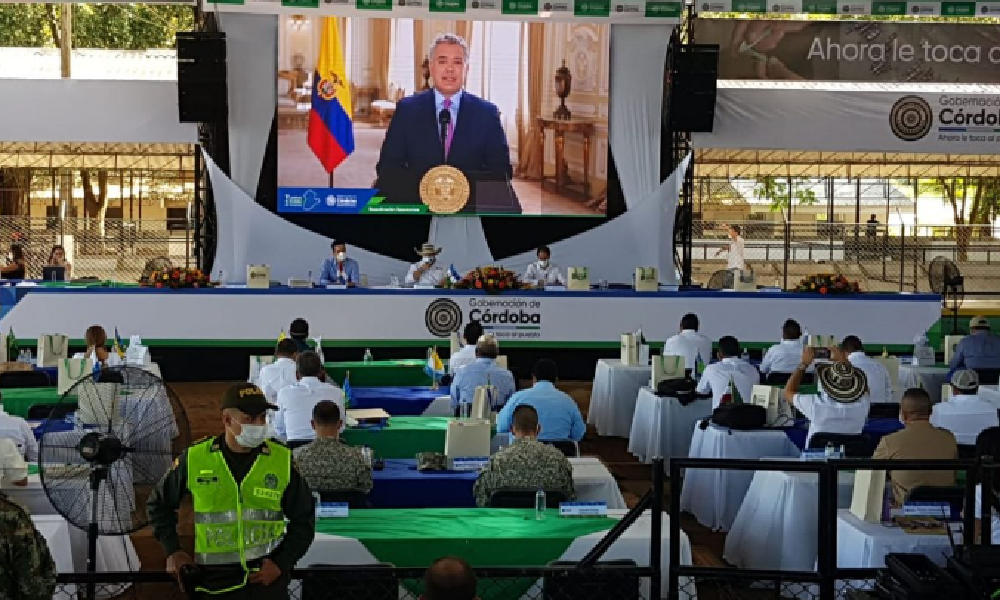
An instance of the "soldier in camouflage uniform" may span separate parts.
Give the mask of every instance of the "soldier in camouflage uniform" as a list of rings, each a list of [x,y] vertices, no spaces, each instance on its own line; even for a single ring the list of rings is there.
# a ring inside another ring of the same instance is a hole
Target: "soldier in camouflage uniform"
[[[514,412],[511,429],[515,439],[512,445],[493,456],[475,483],[474,493],[478,507],[487,506],[493,492],[503,488],[516,488],[543,489],[549,491],[561,491],[569,501],[575,497],[572,468],[567,458],[557,449],[536,440],[541,430],[535,408],[529,405],[521,405]]]
[[[0,493],[0,600],[51,600],[56,587],[56,568],[45,540],[34,526],[28,514],[19,506],[13,503],[4,495]]]
[[[373,486],[372,470],[362,455],[360,449],[346,445],[339,438],[339,433],[342,427],[342,420],[337,403],[328,400],[316,403],[312,415],[312,424],[316,434],[316,440],[294,450],[293,454],[300,473],[313,491],[361,490],[368,494]]]

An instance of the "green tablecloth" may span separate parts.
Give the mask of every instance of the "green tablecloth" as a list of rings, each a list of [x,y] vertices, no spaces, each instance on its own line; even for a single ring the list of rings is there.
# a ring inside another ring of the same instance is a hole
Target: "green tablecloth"
[[[450,418],[444,417],[418,417],[391,417],[384,428],[346,428],[341,437],[346,443],[353,446],[367,446],[372,448],[376,457],[388,459],[403,458],[413,458],[418,452],[444,452],[447,424]]]
[[[334,362],[325,364],[326,371],[334,379],[338,385],[342,385],[345,373],[350,372],[350,386],[357,387],[405,386],[407,387],[428,386],[432,384],[431,377],[424,372],[425,360],[386,360],[367,363],[360,361]]]
[[[0,390],[0,404],[5,412],[11,415],[27,418],[30,407],[37,404],[57,404],[60,399],[56,387],[42,387],[38,388],[11,388]]]
[[[436,558],[449,555],[461,556],[474,566],[542,566],[561,557],[575,539],[594,533],[609,530],[617,521],[611,518],[560,518],[557,510],[548,510],[546,519],[536,522],[533,510],[515,509],[386,509],[352,511],[347,518],[317,519],[316,532],[357,539],[377,560],[405,568],[420,568],[428,566]],[[493,584],[487,580],[480,580],[479,595],[483,600],[518,599],[535,582],[534,578]],[[405,582],[407,589],[418,596],[421,591],[418,582]]]

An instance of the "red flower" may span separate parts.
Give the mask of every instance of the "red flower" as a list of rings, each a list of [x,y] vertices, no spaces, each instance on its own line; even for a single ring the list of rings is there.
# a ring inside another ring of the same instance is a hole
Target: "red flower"
[[[475,284],[475,286],[477,289],[481,289],[482,287],[482,281],[478,281],[478,279]]]
[[[155,288],[162,288],[163,286],[163,284],[159,282],[158,282],[156,283],[155,284]]]
[[[826,287],[822,287],[818,290],[821,294],[825,294],[828,292],[828,288]]]

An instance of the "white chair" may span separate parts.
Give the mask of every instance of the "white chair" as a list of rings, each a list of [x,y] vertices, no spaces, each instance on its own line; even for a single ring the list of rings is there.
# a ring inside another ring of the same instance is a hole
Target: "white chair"
[[[397,89],[394,84],[390,84],[388,92],[387,99],[381,99],[373,101],[371,105],[373,113],[378,120],[381,127],[387,127],[389,121],[393,116],[397,103],[405,96],[405,90],[401,88]]]

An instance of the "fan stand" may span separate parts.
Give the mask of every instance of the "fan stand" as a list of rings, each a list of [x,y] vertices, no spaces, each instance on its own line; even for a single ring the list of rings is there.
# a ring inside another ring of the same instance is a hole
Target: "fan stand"
[[[113,435],[103,435],[98,432],[92,432],[85,435],[80,441],[77,448],[82,458],[92,466],[89,478],[91,491],[90,509],[91,515],[90,522],[88,526],[88,542],[87,573],[96,573],[96,566],[97,543],[99,535],[99,519],[98,500],[101,483],[109,478],[109,466],[122,458],[130,449],[123,446],[120,440]],[[96,596],[96,583],[92,580],[88,580],[87,587],[87,596],[89,600],[94,600]]]

